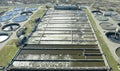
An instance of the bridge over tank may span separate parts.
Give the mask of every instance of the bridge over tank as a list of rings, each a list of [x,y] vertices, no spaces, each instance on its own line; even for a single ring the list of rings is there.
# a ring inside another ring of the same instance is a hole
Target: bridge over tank
[[[32,32],[29,39],[28,40],[25,44],[25,46],[19,49],[19,50],[15,56],[6,68],[7,70],[8,71],[41,71],[52,71],[50,70],[59,71],[110,71],[110,68],[98,42],[93,29],[91,25],[85,12],[86,11],[76,10],[70,10],[66,9],[68,10],[49,10],[43,18],[41,23],[34,29],[37,31]],[[83,13],[85,14],[82,16],[77,16],[77,14],[81,15]],[[59,15],[61,16],[56,16]]]

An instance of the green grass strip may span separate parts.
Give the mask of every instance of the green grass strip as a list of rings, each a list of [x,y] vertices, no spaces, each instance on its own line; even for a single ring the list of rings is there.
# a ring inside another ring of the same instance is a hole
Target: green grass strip
[[[0,51],[0,66],[6,66],[11,60],[16,53],[18,49],[14,43],[16,42],[16,40],[12,40],[8,42],[8,44],[3,47]]]

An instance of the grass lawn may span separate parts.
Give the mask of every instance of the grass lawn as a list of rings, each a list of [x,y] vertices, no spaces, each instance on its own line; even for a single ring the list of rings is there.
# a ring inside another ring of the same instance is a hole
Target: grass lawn
[[[10,40],[7,45],[4,46],[0,51],[0,66],[4,66],[7,65],[16,53],[18,49],[15,44],[15,42],[18,40],[12,39],[14,40]]]
[[[97,27],[95,22],[91,14],[91,12],[90,14],[88,10],[86,10],[86,12],[88,16],[94,30],[96,34],[98,40],[103,51],[108,61],[108,63],[110,66],[111,68],[112,66],[112,71],[119,71],[117,67],[119,65],[117,63],[110,52],[108,48],[108,47],[104,41],[102,36],[101,35],[100,31],[95,27]]]

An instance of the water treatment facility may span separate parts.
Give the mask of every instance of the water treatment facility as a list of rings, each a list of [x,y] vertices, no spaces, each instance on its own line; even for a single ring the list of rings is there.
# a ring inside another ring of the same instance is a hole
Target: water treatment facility
[[[54,4],[49,3],[47,4],[35,4],[20,6],[22,5],[16,6],[7,7],[6,10],[1,11],[0,20],[0,71],[120,71],[120,15],[118,11],[112,11],[111,9],[105,10],[97,8],[94,8],[94,5],[96,5],[97,1],[89,5],[89,3],[85,3],[83,4],[82,2],[75,4],[68,4],[67,0],[65,4],[61,3],[57,0],[58,2]],[[0,6],[1,10],[3,9]]]

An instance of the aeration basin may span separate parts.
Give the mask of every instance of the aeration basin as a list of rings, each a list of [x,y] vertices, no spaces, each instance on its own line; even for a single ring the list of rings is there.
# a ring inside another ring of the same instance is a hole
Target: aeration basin
[[[23,22],[27,20],[28,19],[27,16],[23,15],[19,16],[18,16],[13,19],[13,22]]]
[[[98,15],[102,15],[103,13],[102,12],[98,10],[96,10],[92,11],[93,14]]]
[[[99,25],[103,28],[101,29],[108,30],[115,30],[116,28],[117,27],[113,24],[108,22],[101,22]]]
[[[2,30],[5,31],[15,31],[16,30],[21,26],[17,23],[9,23],[11,24],[7,24],[2,27]]]
[[[116,54],[119,58],[120,56],[120,48],[119,46],[116,50]]]
[[[111,41],[116,43],[120,43],[120,34],[119,34],[115,32],[107,32],[106,34],[107,38],[111,40]]]
[[[100,21],[108,21],[109,19],[108,18],[101,15],[97,16],[96,15],[96,19]]]
[[[8,12],[5,14],[10,16],[11,14],[11,16],[19,14],[19,12],[17,11],[12,11]]]
[[[114,16],[112,16],[112,19],[115,21],[120,21],[120,16],[118,15]]]
[[[17,7],[12,10],[16,11],[22,11],[26,8],[19,7]]]
[[[25,11],[20,14],[22,15],[29,16],[33,14],[33,12],[29,11]]]
[[[8,33],[0,33],[0,43],[1,43],[7,40],[10,36]]]
[[[0,18],[0,22],[2,22],[9,21],[11,18],[11,16],[6,16],[8,15],[4,16],[1,16]]]
[[[26,11],[33,11],[37,10],[37,8],[27,8]]]

